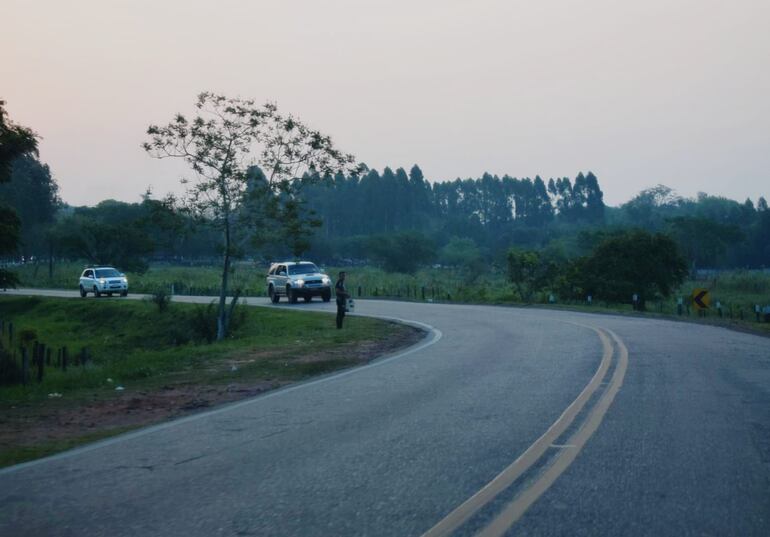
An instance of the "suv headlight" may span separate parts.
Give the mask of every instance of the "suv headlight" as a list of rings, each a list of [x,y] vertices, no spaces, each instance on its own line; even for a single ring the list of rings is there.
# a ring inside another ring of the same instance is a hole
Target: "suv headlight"
[[[295,281],[295,284],[300,287],[302,287],[304,285],[305,281],[303,279],[299,279]]]
[[[322,283],[325,285],[329,285],[331,282],[330,278],[329,278],[325,276],[323,277],[322,278]]]
[[[102,278],[102,279],[99,280],[99,282],[101,285],[105,285],[106,284],[106,280]]]

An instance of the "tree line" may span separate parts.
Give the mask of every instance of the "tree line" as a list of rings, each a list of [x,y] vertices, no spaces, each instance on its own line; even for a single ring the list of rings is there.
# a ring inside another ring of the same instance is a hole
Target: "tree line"
[[[647,189],[619,207],[607,207],[595,174],[578,174],[572,182],[566,178],[546,181],[484,175],[480,178],[430,183],[416,165],[407,173],[402,169],[369,170],[360,176],[340,175],[309,180],[306,176],[292,210],[311,215],[306,221],[289,215],[257,243],[240,245],[242,255],[255,258],[305,255],[323,262],[375,261],[393,270],[410,272],[421,263],[438,263],[454,266],[473,265],[483,256],[503,263],[504,253],[511,247],[551,252],[559,258],[573,258],[587,253],[608,235],[620,229],[636,228],[673,237],[691,268],[757,268],[770,266],[770,212],[764,197],[743,202],[701,194],[692,200],[678,196],[670,188],[660,185]],[[33,153],[17,157],[8,176],[14,180],[0,184],[0,199],[13,209],[19,223],[16,253],[27,258],[74,258],[121,265],[126,270],[142,270],[150,259],[215,259],[221,252],[221,233],[211,221],[178,210],[165,199],[155,199],[148,190],[136,204],[107,199],[91,207],[72,207],[59,200],[58,186],[49,169]],[[259,181],[264,174],[256,167],[248,172]]]
[[[566,222],[601,223],[604,217],[605,205],[597,177],[592,173],[579,173],[573,181],[568,178],[549,179],[547,183],[537,175],[534,179],[484,174],[478,179],[471,178],[442,182],[428,182],[417,164],[408,173],[402,168],[393,169],[386,167],[381,174],[375,169],[360,175],[336,175],[332,177],[306,177],[302,192],[309,208],[325,223],[321,235],[329,238],[376,234],[407,230],[443,227],[454,229],[464,234],[496,233],[512,226],[543,226],[555,221]]]

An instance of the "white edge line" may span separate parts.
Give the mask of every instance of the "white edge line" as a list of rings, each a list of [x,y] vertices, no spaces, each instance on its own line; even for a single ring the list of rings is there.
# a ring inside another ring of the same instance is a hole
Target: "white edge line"
[[[427,331],[432,337],[397,354],[376,359],[368,364],[356,367],[352,367],[336,373],[332,373],[312,380],[304,381],[270,391],[242,401],[224,405],[215,409],[180,418],[150,426],[78,447],[56,454],[0,469],[0,476],[6,475],[32,467],[68,458],[125,441],[130,440],[200,419],[205,418],[246,406],[301,389],[335,380],[389,363],[424,349],[438,342],[444,336],[441,331],[425,323],[393,317],[371,315],[355,314],[362,317],[370,317],[422,328]]]

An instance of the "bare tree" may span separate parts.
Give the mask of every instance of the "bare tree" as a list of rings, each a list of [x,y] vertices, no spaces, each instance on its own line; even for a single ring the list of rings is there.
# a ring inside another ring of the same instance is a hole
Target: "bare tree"
[[[194,179],[182,181],[187,185],[186,208],[194,214],[207,219],[223,232],[223,261],[217,322],[217,340],[222,340],[227,334],[229,319],[226,302],[231,264],[241,242],[267,216],[276,214],[275,199],[294,199],[299,178],[309,171],[317,171],[320,175],[356,171],[355,158],[336,149],[330,137],[310,128],[292,116],[279,114],[276,104],[257,105],[253,100],[235,98],[204,92],[199,95],[196,103],[197,113],[191,120],[179,113],[167,126],[152,125],[146,130],[151,139],[142,146],[154,158],[182,157],[195,171]],[[265,172],[258,177],[250,172],[255,165]]]

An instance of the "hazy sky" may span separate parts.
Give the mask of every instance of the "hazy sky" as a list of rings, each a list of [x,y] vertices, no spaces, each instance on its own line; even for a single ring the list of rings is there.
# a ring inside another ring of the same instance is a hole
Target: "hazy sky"
[[[182,190],[178,180],[188,171],[178,162],[151,160],[140,147],[149,123],[165,123],[177,112],[190,112],[197,93],[206,90],[277,103],[282,110],[333,136],[338,146],[375,168],[419,165],[430,180],[480,176],[484,171],[521,177],[575,176],[579,170],[596,172],[609,204],[623,203],[641,189],[661,182],[690,197],[700,191],[742,199],[770,194],[770,0],[519,1],[416,1],[319,0],[239,1],[65,1],[3,0],[0,16],[0,98],[5,99],[12,119],[35,129],[42,136],[41,159],[50,165],[67,203],[92,204],[106,198],[136,201],[149,184],[157,194]]]

